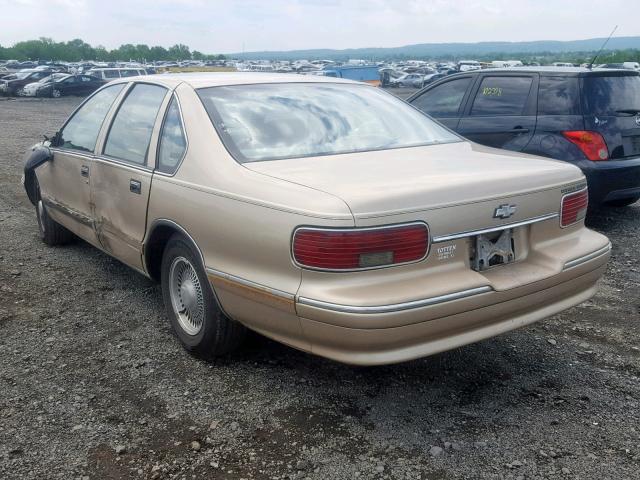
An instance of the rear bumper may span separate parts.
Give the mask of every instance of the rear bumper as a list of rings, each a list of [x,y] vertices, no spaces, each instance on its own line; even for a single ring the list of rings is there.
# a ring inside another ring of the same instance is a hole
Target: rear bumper
[[[396,305],[363,307],[357,306],[325,304],[298,297],[296,306],[305,336],[310,340],[312,353],[346,363],[364,365],[396,363],[430,355],[489,338],[548,317],[587,300],[595,294],[598,281],[606,267],[611,248],[610,244],[566,263],[561,273],[551,278],[503,291],[496,291],[489,287],[471,289]],[[363,322],[368,324],[372,321],[379,324],[380,328],[353,328]],[[404,317],[398,326],[388,328],[383,327],[392,317],[395,322]]]
[[[597,291],[597,282],[606,267],[603,265],[564,283],[511,300],[453,314],[448,316],[394,328],[368,329],[359,329],[333,325],[302,317],[302,328],[312,344],[312,353],[350,364],[367,365],[398,363],[434,354],[486,339],[525,326],[558,313],[591,298]],[[485,294],[487,301],[492,294]]]
[[[582,161],[576,165],[581,168],[587,179],[589,190],[590,204],[596,205],[612,201],[640,196],[640,157],[622,160],[613,160],[600,162]]]

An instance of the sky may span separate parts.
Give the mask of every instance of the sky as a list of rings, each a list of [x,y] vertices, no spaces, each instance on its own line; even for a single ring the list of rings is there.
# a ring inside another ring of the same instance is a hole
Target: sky
[[[640,36],[640,10],[638,0],[329,0],[101,0],[0,0],[0,46],[11,46],[18,41],[46,37],[63,42],[77,37],[95,46],[101,45],[111,49],[125,43],[170,46],[179,42],[205,53],[236,53],[244,51],[283,50],[322,48],[394,47],[419,43],[551,40],[572,40],[607,36],[615,25],[619,25],[616,36]]]

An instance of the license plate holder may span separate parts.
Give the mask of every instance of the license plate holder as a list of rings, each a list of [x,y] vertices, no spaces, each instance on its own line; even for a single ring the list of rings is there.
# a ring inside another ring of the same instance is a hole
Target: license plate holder
[[[471,259],[471,265],[474,270],[479,271],[484,271],[497,266],[513,263],[516,259],[515,250],[515,245],[513,239],[513,229],[506,229],[501,231],[488,234],[477,235],[473,239],[473,246],[474,250]]]

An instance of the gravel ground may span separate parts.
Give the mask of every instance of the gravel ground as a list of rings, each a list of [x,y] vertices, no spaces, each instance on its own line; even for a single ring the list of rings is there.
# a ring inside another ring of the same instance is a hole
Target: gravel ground
[[[80,100],[76,99],[0,99],[0,478],[55,479],[177,478],[254,479],[308,478],[313,479],[440,479],[463,478],[525,479],[638,479],[640,468],[640,266],[640,205],[601,212],[589,220],[592,227],[610,236],[614,254],[599,294],[591,301],[525,329],[422,360],[387,367],[354,368],[306,355],[256,335],[235,355],[209,363],[194,359],[181,349],[165,318],[158,286],[104,254],[80,241],[64,248],[48,248],[38,240],[35,214],[19,183],[23,153],[45,133],[52,134]]]

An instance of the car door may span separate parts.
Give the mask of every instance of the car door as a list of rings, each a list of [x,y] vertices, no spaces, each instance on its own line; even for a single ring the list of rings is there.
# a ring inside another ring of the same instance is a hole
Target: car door
[[[139,270],[143,270],[142,257],[142,241],[145,233],[147,208],[155,156],[155,144],[160,126],[162,112],[169,100],[168,90],[161,86],[143,83],[132,83],[116,112],[100,148],[100,155],[96,156],[92,173],[91,198],[94,208],[96,234],[103,249],[128,265]]]
[[[460,120],[457,130],[461,135],[471,140],[488,146],[517,151],[523,150],[531,139],[535,131],[536,124],[537,86],[538,78],[536,74],[488,74],[481,75],[480,80],[474,88],[464,114]]]
[[[54,84],[54,88],[60,91],[61,95],[75,95],[76,93],[75,91],[78,84],[77,79],[78,77],[74,76],[70,76]]]
[[[469,91],[473,84],[473,76],[468,75],[457,77],[438,83],[409,99],[409,102],[415,107],[433,117],[456,132],[461,113],[464,107]]]
[[[38,167],[36,172],[43,202],[48,212],[53,219],[90,243],[97,244],[90,201],[90,191],[91,171],[96,143],[104,121],[115,101],[124,88],[124,83],[102,89],[82,104],[72,115],[52,141],[51,148],[53,160]]]

